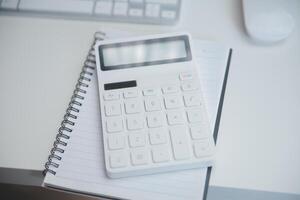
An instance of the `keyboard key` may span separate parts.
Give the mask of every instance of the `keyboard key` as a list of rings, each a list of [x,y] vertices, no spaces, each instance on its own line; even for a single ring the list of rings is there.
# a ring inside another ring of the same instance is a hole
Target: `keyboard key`
[[[145,16],[146,15],[148,17],[158,18],[160,14],[160,6],[161,5],[157,4],[148,3],[146,6]]]
[[[110,117],[108,118],[107,119],[106,124],[107,128],[107,132],[111,133],[118,132],[122,131],[123,129],[123,122],[121,117]]]
[[[4,9],[9,9],[16,10],[18,5],[18,1],[20,0],[2,0],[2,4],[0,0],[0,5],[1,5],[0,7]]]
[[[214,151],[214,143],[213,139],[206,139],[204,140],[200,140],[195,143],[194,144],[194,152],[195,156],[199,158],[200,157],[204,157],[213,155]]]
[[[166,129],[162,128],[157,128],[153,129],[150,129],[149,132],[149,137],[151,145],[163,144],[167,142],[168,131]]]
[[[123,94],[124,96],[124,98],[133,98],[138,97],[138,91],[135,89],[128,89],[130,90],[125,90]]]
[[[170,20],[175,19],[176,15],[176,12],[175,11],[166,10],[162,11],[162,15],[161,13],[162,18],[164,18]]]
[[[157,97],[149,97],[145,99],[145,107],[146,111],[156,111],[161,110],[161,102],[159,98]]]
[[[127,118],[127,126],[128,130],[138,130],[143,128],[144,127],[144,123],[143,116],[141,115],[129,115]]]
[[[114,151],[109,153],[109,159],[111,168],[119,168],[126,167],[128,164],[128,156],[126,151]]]
[[[141,133],[131,133],[133,134],[129,134],[129,141],[130,147],[140,147],[145,146],[146,143],[145,134]]]
[[[152,151],[152,156],[153,160],[155,163],[166,162],[170,160],[170,151],[168,146],[164,145],[159,145],[157,146],[153,146]]]
[[[185,106],[189,107],[196,106],[200,106],[201,104],[201,99],[199,94],[185,94],[184,96],[184,100]]]
[[[193,73],[189,72],[185,72],[183,73],[182,73],[179,75],[179,79],[182,81],[189,80],[193,79]]]
[[[121,115],[121,106],[120,102],[116,101],[110,101],[112,102],[107,102],[105,105],[105,112],[106,116],[116,116]]]
[[[143,165],[148,163],[149,161],[149,154],[147,150],[145,149],[133,149],[131,152],[131,160],[133,165]]]
[[[164,94],[176,93],[179,92],[179,88],[177,86],[173,85],[170,85],[162,87],[162,90]]]
[[[199,124],[201,125],[197,125],[190,127],[190,130],[192,139],[196,140],[201,139],[205,139],[209,137],[209,133],[208,130],[209,130],[205,125]]]
[[[121,97],[120,96],[119,92],[113,91],[109,91],[111,92],[105,92],[103,96],[105,98],[103,99],[108,101],[111,100],[117,100]]]
[[[190,142],[188,139],[187,135],[187,131],[186,127],[182,126],[178,126],[178,127],[170,129],[170,132],[173,149],[174,157],[177,160],[181,160],[190,158],[191,155],[190,150]]]
[[[187,111],[187,114],[188,120],[190,123],[201,122],[202,120],[202,114],[200,109],[194,109],[196,110],[191,110]]]
[[[123,134],[113,134],[108,136],[108,146],[110,150],[122,149],[125,148],[125,138]]]
[[[167,113],[167,117],[169,125],[174,125],[183,124],[184,120],[183,113],[182,111],[171,111]]]
[[[143,90],[143,95],[146,96],[153,96],[158,94],[158,90],[153,88],[148,88]]]
[[[180,96],[167,96],[164,98],[165,106],[168,110],[169,109],[179,108],[183,106],[182,97]]]
[[[128,114],[136,113],[140,113],[142,111],[142,107],[141,103],[139,99],[135,98],[136,99],[130,99],[125,101],[125,112]]]
[[[165,121],[164,115],[160,112],[153,112],[147,115],[147,123],[149,128],[159,127],[163,125]]]
[[[198,88],[198,87],[197,83],[193,82],[183,82],[181,86],[183,91],[188,91],[197,90]]]
[[[129,14],[130,16],[139,17],[143,16],[143,10],[141,9],[133,9],[133,8],[129,10]]]
[[[95,7],[95,14],[107,15],[111,15],[112,11],[113,1],[109,0],[103,0],[101,1],[97,1]]]
[[[126,2],[117,2],[117,0],[114,4],[113,14],[116,15],[126,16],[127,14],[128,7],[128,3]]]

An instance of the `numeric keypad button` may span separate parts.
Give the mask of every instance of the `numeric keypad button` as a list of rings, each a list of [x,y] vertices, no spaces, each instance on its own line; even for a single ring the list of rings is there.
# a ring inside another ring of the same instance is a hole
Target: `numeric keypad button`
[[[164,94],[176,93],[179,92],[179,87],[175,85],[169,85],[162,87],[162,90]]]
[[[184,119],[183,115],[184,116],[182,111],[170,111],[167,113],[167,117],[169,125],[175,125],[182,124],[184,123]]]
[[[189,107],[196,106],[200,106],[201,104],[201,99],[199,94],[185,94],[184,97],[185,106]]]
[[[141,103],[139,99],[135,98],[136,99],[130,99],[125,101],[125,111],[127,114],[140,113],[142,111],[142,107]]]
[[[163,144],[167,142],[168,131],[166,129],[162,128],[157,128],[153,129],[150,129],[149,132],[149,137],[151,145]]]
[[[166,162],[170,160],[170,151],[167,145],[160,145],[156,146],[153,146],[152,151],[152,156],[153,160],[155,163]]]
[[[111,133],[118,132],[122,131],[123,129],[123,121],[121,117],[111,117],[107,118],[106,124],[107,132]]]
[[[195,82],[191,82],[193,81],[189,82],[186,82],[182,83],[181,87],[183,91],[188,91],[197,90],[198,88],[198,84]]]
[[[122,149],[125,148],[125,139],[124,135],[120,134],[113,134],[108,136],[108,146],[110,150]]]
[[[120,96],[119,92],[115,91],[111,91],[109,92],[105,92],[103,96],[105,98],[103,99],[107,101],[112,100],[117,100],[121,97]]]
[[[194,153],[196,157],[201,158],[199,157],[204,157],[213,155],[214,151],[214,142],[213,140],[208,138],[209,139],[201,140],[200,140],[194,143]]]
[[[113,101],[105,103],[105,112],[106,116],[116,116],[121,115],[121,105],[119,101]]]
[[[144,119],[142,115],[129,115],[127,118],[127,126],[128,130],[138,130],[143,128],[144,126]]]
[[[148,150],[147,150],[143,148],[139,149],[133,149],[131,152],[131,160],[133,165],[143,165],[148,163],[149,161],[149,154]]]
[[[171,140],[171,141],[173,148],[174,158],[177,160],[181,160],[190,158],[191,154],[190,149],[190,145],[191,145],[187,136],[187,131],[186,127],[182,126],[178,126],[178,127],[175,128],[175,127],[170,130]]]
[[[203,121],[202,116],[202,111],[199,109],[194,109],[196,110],[191,110],[187,111],[187,114],[188,120],[190,123],[194,123]]]
[[[111,168],[119,168],[126,167],[128,164],[128,155],[126,151],[114,151],[109,153],[109,160]]]
[[[179,75],[179,79],[183,81],[188,80],[194,79],[193,78],[193,73],[191,72],[184,72]]]
[[[165,123],[165,119],[164,115],[160,112],[152,112],[147,115],[147,123],[149,128],[159,127],[163,125]]]
[[[129,134],[129,141],[130,147],[140,147],[145,146],[146,142],[146,139],[145,134],[141,133],[133,133]]]
[[[145,107],[146,111],[157,111],[161,110],[161,102],[159,98],[157,97],[149,97],[145,99]]]
[[[166,96],[164,99],[166,109],[172,109],[179,108],[183,106],[182,97],[180,96],[176,96],[178,95],[174,96],[173,95],[171,96]]]
[[[191,126],[190,129],[192,139],[197,140],[201,139],[205,139],[209,137],[208,127],[205,126],[207,125],[198,124],[200,125]]]
[[[138,90],[136,89],[127,89],[129,90],[125,90],[123,94],[124,98],[133,98],[138,97]]]
[[[147,88],[143,90],[143,95],[146,96],[154,96],[158,94],[158,90],[154,88]]]

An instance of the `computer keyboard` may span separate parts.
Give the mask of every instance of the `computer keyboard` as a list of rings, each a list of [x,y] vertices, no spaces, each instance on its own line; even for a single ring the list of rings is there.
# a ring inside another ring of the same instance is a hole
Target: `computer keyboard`
[[[66,18],[83,19],[91,20],[123,22],[127,22],[151,24],[163,24],[170,25],[174,24],[178,21],[180,13],[181,0],[0,0],[0,12],[3,14],[11,14],[37,16],[50,16]]]

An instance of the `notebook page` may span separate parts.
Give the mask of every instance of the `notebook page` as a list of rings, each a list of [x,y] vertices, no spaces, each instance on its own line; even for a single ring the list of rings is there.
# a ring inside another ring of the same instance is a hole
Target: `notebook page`
[[[96,75],[95,70],[89,87],[75,125],[71,134],[71,139],[67,141],[68,145],[63,155],[63,158],[55,176],[48,174],[43,182],[49,186],[81,192],[127,199],[167,199],[171,200],[188,199],[202,199],[206,175],[206,169],[198,169],[144,176],[118,179],[108,179],[105,173],[104,159],[101,133],[98,94]],[[200,75],[201,78],[205,101],[209,102],[208,107],[213,126],[216,113],[226,65],[227,57],[222,55],[228,54],[228,49],[224,49],[216,45],[210,47],[210,43],[197,41],[194,45],[195,49],[194,55],[199,63]]]

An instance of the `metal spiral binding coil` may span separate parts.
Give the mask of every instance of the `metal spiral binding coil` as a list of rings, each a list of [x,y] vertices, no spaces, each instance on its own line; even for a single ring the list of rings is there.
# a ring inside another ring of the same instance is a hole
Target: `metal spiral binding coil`
[[[76,113],[80,112],[79,106],[80,108],[82,105],[81,101],[84,100],[87,90],[85,89],[89,87],[89,83],[94,72],[90,72],[90,70],[88,69],[95,70],[95,59],[94,46],[96,42],[105,38],[105,33],[101,32],[96,32],[94,36],[95,39],[90,49],[87,57],[85,61],[74,91],[67,109],[62,121],[54,142],[47,161],[45,164],[45,168],[43,172],[44,176],[48,172],[54,175],[56,174],[55,168],[59,168],[59,163],[62,159],[62,156],[57,155],[57,152],[64,153],[64,149],[67,145],[67,142],[63,141],[62,142],[62,138],[66,140],[70,139],[70,136],[64,132],[72,133],[72,128],[69,128],[75,125],[75,121],[77,117]]]

